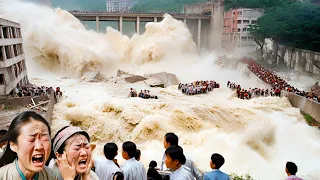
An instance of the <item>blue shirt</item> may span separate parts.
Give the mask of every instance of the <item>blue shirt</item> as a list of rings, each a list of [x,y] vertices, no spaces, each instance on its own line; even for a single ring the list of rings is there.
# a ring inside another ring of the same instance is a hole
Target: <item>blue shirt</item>
[[[228,175],[217,169],[214,169],[213,171],[205,173],[204,176],[203,180],[230,180],[230,179],[229,175]]]

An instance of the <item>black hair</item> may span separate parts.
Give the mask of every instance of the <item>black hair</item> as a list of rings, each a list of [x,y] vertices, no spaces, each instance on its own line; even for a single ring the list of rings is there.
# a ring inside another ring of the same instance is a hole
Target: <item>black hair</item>
[[[298,170],[298,169],[295,163],[291,162],[287,162],[286,164],[286,168],[288,172],[292,175],[296,175],[296,174]]]
[[[184,154],[183,155],[183,150],[180,146],[176,145],[174,145],[170,146],[170,147],[166,149],[165,154],[169,156],[173,161],[176,160],[178,160],[181,164],[185,164],[186,160],[186,158]]]
[[[118,148],[116,144],[114,143],[106,143],[104,146],[104,153],[105,157],[109,160],[113,160],[117,154]]]
[[[153,160],[149,163],[149,168],[153,168],[157,167],[157,162]]]
[[[132,158],[136,156],[136,148],[137,150],[135,143],[134,143],[130,141],[125,141],[127,142],[124,142],[122,146],[123,150],[123,151],[127,152],[129,157]]]
[[[8,131],[6,130],[0,130],[0,136],[4,136]]]
[[[112,180],[124,180],[124,174],[122,172],[118,171],[116,172],[115,172],[112,178]]]
[[[88,134],[84,131],[80,131],[82,132],[78,132],[72,135],[67,139],[64,141],[60,147],[57,152],[59,153],[57,154],[63,154],[63,151],[65,151],[66,141],[71,138],[78,135],[84,135],[88,140],[90,143],[90,138]],[[66,126],[64,127],[57,132],[55,136],[52,140],[53,143],[58,134],[68,127],[70,126]],[[57,159],[56,155],[54,153],[54,159]]]
[[[170,146],[174,145],[178,145],[179,138],[178,137],[176,134],[169,132],[171,133],[168,133],[165,135],[165,139],[167,143],[170,143]]]
[[[136,160],[140,160],[139,159],[141,155],[141,151],[138,149],[136,149],[136,153],[135,158]]]
[[[213,155],[212,153],[211,160],[213,164],[214,164],[216,169],[220,169],[220,168],[225,162],[225,160],[222,155],[218,154],[219,153],[214,153]]]
[[[0,160],[0,167],[12,163],[16,158],[17,160],[17,154],[11,150],[10,145],[10,141],[17,144],[17,140],[21,132],[20,131],[23,126],[33,120],[41,122],[47,126],[49,132],[49,136],[51,134],[51,130],[48,122],[40,115],[33,111],[25,111],[14,118],[9,127],[8,131],[4,136],[0,138],[0,143],[4,142],[8,143],[5,151],[1,159]]]

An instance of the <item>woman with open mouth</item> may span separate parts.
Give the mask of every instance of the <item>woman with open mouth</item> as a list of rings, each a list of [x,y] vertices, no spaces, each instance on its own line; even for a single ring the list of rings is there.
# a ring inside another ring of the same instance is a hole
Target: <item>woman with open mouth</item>
[[[55,172],[57,172],[59,180],[99,180],[98,176],[91,170],[92,164],[92,160],[90,144],[90,138],[87,132],[83,131],[78,127],[67,126],[58,131],[56,135],[53,140],[53,147],[52,147],[54,155],[55,155],[56,163],[53,168]]]
[[[46,161],[47,161],[51,151],[51,146],[50,135],[51,131],[48,123],[42,116],[34,112],[30,111],[26,111],[14,118],[10,125],[8,132],[0,139],[0,143],[5,142],[7,143],[7,146],[3,156],[0,160],[0,179],[11,180],[57,180],[57,176],[52,170],[45,166]]]

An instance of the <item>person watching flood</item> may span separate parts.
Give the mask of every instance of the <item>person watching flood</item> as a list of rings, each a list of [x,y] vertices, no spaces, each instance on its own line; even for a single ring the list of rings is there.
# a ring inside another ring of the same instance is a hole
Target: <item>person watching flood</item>
[[[20,114],[14,118],[10,125],[7,133],[0,139],[0,143],[5,142],[7,143],[7,147],[4,154],[0,160],[0,179],[11,180],[55,180],[58,178],[52,170],[45,166],[45,164],[50,154],[51,150],[51,146],[50,135],[51,131],[48,122],[40,115],[31,111],[27,111]]]
[[[87,132],[83,131],[78,127],[67,126],[58,131],[54,139],[52,148],[55,156],[56,162],[53,169],[58,175],[59,180],[99,180],[98,176],[91,170],[92,164],[92,158],[90,144],[90,138]]]

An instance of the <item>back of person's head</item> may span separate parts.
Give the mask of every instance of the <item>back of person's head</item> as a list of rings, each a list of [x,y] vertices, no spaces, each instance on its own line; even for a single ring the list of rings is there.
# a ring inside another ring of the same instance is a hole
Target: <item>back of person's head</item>
[[[130,141],[125,141],[127,142],[124,142],[122,146],[123,150],[123,151],[127,152],[129,157],[132,158],[136,156],[136,151],[137,149],[135,143],[134,143]]]
[[[34,120],[43,123],[48,129],[49,136],[51,134],[51,130],[49,125],[47,121],[40,115],[33,111],[25,111],[20,114],[14,118],[10,124],[8,131],[0,138],[0,143],[6,142],[7,146],[5,151],[1,159],[0,160],[0,167],[11,163],[16,159],[18,158],[16,152],[12,151],[11,147],[10,146],[10,142],[15,143],[13,144],[18,144],[18,138],[21,134],[21,129],[27,124]]]
[[[186,160],[186,158],[184,154],[183,155],[183,150],[180,146],[176,145],[171,145],[173,146],[168,147],[165,152],[165,154],[171,158],[173,162],[174,161],[177,160],[181,163],[179,164],[185,164]]]
[[[165,139],[168,144],[169,142],[171,146],[174,145],[178,145],[179,138],[178,137],[176,134],[169,132],[171,133],[167,133],[165,136]]]
[[[141,151],[138,149],[137,148],[135,158],[138,162],[140,159],[141,155]]]
[[[291,162],[287,162],[286,164],[286,168],[287,172],[291,175],[296,175],[296,174],[298,170],[298,169],[295,163]]]
[[[116,144],[114,143],[108,143],[104,145],[104,153],[105,157],[109,160],[113,160],[116,156],[118,151],[118,148]]]
[[[213,155],[212,153],[211,160],[212,164],[214,164],[216,169],[220,169],[220,168],[225,162],[225,161],[222,155],[218,154],[219,153],[214,153]]]
[[[156,168],[157,166],[157,162],[153,160],[149,163],[149,168]]]
[[[112,180],[124,180],[124,174],[122,172],[118,171],[119,172],[114,173]]]

